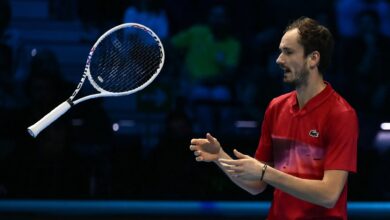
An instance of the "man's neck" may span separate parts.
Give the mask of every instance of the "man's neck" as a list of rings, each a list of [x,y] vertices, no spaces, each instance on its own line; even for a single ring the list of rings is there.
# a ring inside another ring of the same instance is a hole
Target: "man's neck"
[[[301,85],[296,88],[297,94],[297,99],[299,106],[300,110],[301,109],[306,105],[309,100],[318,94],[324,89],[325,89],[326,85],[323,79],[322,78],[308,83],[305,85]]]

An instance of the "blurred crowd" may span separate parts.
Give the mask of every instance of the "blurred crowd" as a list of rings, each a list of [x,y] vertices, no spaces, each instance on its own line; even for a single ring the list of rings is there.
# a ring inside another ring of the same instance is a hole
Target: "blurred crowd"
[[[191,138],[202,136],[209,131],[220,140],[227,150],[236,148],[247,154],[253,154],[257,146],[264,110],[272,98],[292,89],[282,83],[282,72],[275,62],[279,52],[278,46],[285,26],[291,21],[301,16],[312,17],[329,28],[334,35],[336,46],[331,67],[323,76],[357,110],[360,126],[358,174],[351,174],[349,198],[353,200],[385,200],[390,198],[390,177],[382,174],[389,163],[390,150],[377,150],[374,142],[380,123],[390,119],[390,73],[387,67],[390,57],[390,0],[321,0],[317,1],[257,0],[240,1],[200,0],[179,1],[169,0],[120,0],[116,1],[94,0],[48,0],[50,8],[49,15],[52,21],[80,21],[86,38],[80,40],[92,43],[102,32],[115,25],[125,22],[141,23],[151,28],[162,40],[165,48],[166,58],[163,70],[153,84],[164,87],[170,101],[167,106],[158,113],[164,117],[162,129],[153,134],[158,141],[145,151],[144,134],[115,135],[109,113],[103,107],[102,100],[89,101],[66,114],[35,139],[28,136],[26,128],[68,97],[77,83],[64,80],[58,59],[53,51],[43,50],[26,60],[23,53],[23,44],[15,33],[9,31],[12,27],[12,1],[0,0],[0,198],[52,198],[153,199],[212,200],[225,199],[250,200],[259,198],[248,195],[223,178],[220,170],[203,167],[213,165],[196,163],[188,149]],[[268,190],[262,198],[269,199],[272,191]],[[143,109],[135,109],[131,114],[142,113]]]

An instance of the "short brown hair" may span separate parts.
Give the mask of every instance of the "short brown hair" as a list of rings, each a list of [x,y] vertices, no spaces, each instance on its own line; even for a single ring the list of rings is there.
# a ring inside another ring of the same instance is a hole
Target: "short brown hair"
[[[331,61],[332,51],[333,53],[334,42],[333,37],[330,31],[324,26],[319,24],[316,20],[306,17],[301,17],[294,21],[289,25],[285,29],[284,33],[293,29],[297,28],[300,35],[299,43],[303,46],[305,57],[314,51],[318,51],[320,54],[320,60],[318,68],[321,74],[329,67]]]

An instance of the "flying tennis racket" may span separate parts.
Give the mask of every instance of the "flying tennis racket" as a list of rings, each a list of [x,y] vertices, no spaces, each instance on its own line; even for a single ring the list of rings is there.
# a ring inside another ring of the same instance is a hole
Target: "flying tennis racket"
[[[79,103],[93,98],[113,96],[122,96],[131,94],[141,90],[147,86],[157,77],[163,66],[165,56],[163,46],[157,35],[150,29],[140,24],[134,23],[126,23],[117,26],[109,30],[101,36],[90,50],[82,78],[76,89],[70,97],[70,98],[59,105],[32,126],[28,127],[28,131],[31,136],[35,137],[44,129],[69,110],[73,106]],[[74,99],[83,85],[87,77],[92,86],[96,89],[97,93],[85,96],[75,100]]]

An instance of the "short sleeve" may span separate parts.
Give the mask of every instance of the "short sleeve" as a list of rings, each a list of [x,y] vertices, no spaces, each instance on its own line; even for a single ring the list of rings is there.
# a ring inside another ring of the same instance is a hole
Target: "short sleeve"
[[[356,114],[354,110],[350,110],[335,114],[329,121],[329,125],[327,126],[326,139],[327,148],[325,157],[324,166],[324,170],[344,170],[352,172],[356,172],[357,168],[357,146],[359,129],[358,128],[358,122]]]

